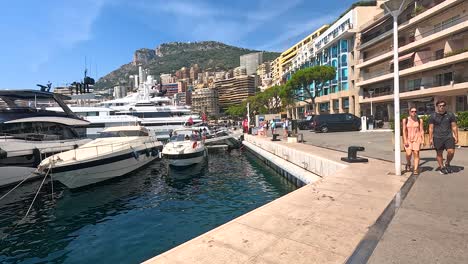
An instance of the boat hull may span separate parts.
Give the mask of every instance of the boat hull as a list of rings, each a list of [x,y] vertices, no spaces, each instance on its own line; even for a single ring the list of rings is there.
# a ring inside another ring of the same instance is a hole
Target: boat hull
[[[32,180],[38,178],[38,175],[34,174],[34,171],[37,169],[33,167],[10,166],[9,166],[7,167],[0,167],[0,188],[15,184],[25,179],[26,178],[28,178],[28,180]]]
[[[54,167],[51,172],[53,179],[58,181],[71,189],[78,188],[108,180],[114,178],[123,176],[146,165],[160,157],[157,155],[147,154],[146,150],[136,152],[129,152],[100,159],[91,160],[83,163],[71,164],[66,166]]]
[[[205,160],[207,156],[207,152],[205,148],[203,150],[196,152],[185,154],[163,154],[163,157],[168,160],[169,165],[175,167],[187,167],[196,164],[200,163]]]

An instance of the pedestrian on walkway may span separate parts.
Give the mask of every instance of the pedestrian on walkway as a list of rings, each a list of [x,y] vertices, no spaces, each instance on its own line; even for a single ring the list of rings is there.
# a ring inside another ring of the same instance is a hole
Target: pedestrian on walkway
[[[243,126],[244,133],[248,133],[249,123],[248,125],[248,120],[249,119],[245,118],[242,123],[242,128]]]
[[[274,119],[273,118],[270,122],[270,124],[272,135],[272,137],[275,132],[276,127],[276,123]]]
[[[420,158],[419,153],[421,145],[424,141],[423,136],[424,132],[423,127],[423,120],[417,116],[417,109],[414,107],[410,107],[409,117],[402,119],[403,137],[403,141],[406,154],[406,162],[405,171],[411,171],[411,160],[413,155],[414,161],[413,174],[418,176],[419,172],[419,164]]]
[[[456,122],[456,118],[454,114],[446,111],[446,102],[441,100],[436,102],[436,112],[431,114],[429,121],[429,131],[430,143],[435,149],[437,154],[436,158],[439,166],[438,171],[439,169],[440,174],[445,174],[452,173],[453,171],[450,165],[450,163],[454,156],[455,152],[455,146],[458,142],[458,130]],[[445,165],[443,162],[443,152],[445,149],[447,151],[447,155]]]
[[[286,138],[289,136],[289,122],[288,118],[284,118],[286,119],[283,119],[283,137]]]

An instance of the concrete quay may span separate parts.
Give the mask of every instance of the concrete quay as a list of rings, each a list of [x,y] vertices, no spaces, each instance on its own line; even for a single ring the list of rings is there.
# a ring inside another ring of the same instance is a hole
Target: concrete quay
[[[299,143],[273,142],[269,138],[245,135],[245,146],[265,159],[283,175],[294,176],[299,185],[307,184],[301,188],[269,203],[147,261],[144,263],[337,263],[352,262],[362,253],[361,246],[378,227],[382,220],[381,216],[392,203],[398,207],[401,200],[400,191],[410,175],[398,176],[392,175],[393,163],[383,160],[369,159],[368,163],[349,164],[340,161],[341,156],[346,156],[341,152]]]

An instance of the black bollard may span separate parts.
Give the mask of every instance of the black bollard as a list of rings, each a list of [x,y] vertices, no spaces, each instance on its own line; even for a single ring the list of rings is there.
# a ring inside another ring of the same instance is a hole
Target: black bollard
[[[348,156],[346,157],[342,157],[341,160],[344,161],[351,163],[366,162],[368,162],[368,159],[364,158],[357,157],[357,151],[364,151],[365,149],[364,147],[358,146],[352,146],[348,147]]]

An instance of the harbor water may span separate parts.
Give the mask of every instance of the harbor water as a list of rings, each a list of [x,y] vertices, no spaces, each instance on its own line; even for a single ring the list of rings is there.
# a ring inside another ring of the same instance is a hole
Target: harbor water
[[[245,152],[235,150],[230,153],[220,152],[210,153],[207,163],[184,170],[173,170],[163,161],[154,163],[128,176],[72,192],[56,183],[52,186],[49,182],[43,187],[29,215],[21,222],[41,182],[28,183],[16,190],[0,202],[0,263],[139,263],[176,246],[296,189],[292,184]],[[0,197],[8,190],[0,190]]]

